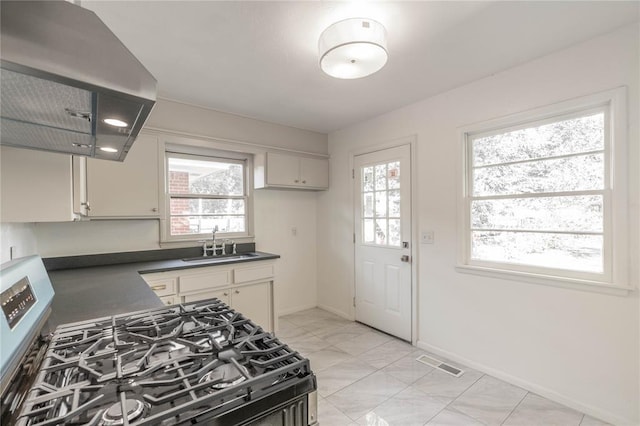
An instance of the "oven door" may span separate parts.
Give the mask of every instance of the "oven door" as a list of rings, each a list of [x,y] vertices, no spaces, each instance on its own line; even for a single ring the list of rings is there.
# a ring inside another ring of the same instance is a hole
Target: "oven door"
[[[202,423],[209,426],[318,426],[317,413],[317,387],[315,375],[311,374],[303,378],[299,378],[296,382],[262,398],[246,401],[233,410],[217,414],[214,410],[204,412],[188,420],[184,424]]]
[[[309,394],[281,406],[275,408],[271,411],[266,413],[261,417],[245,424],[248,426],[313,426],[318,425],[317,418],[317,395],[315,391]]]

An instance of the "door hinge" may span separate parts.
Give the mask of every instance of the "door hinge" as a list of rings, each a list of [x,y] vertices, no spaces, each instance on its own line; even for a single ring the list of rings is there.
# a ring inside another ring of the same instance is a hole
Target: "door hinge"
[[[352,179],[356,178],[355,177],[355,171],[356,170],[352,169]]]
[[[356,299],[357,298],[353,297],[353,307],[357,306],[356,305]]]

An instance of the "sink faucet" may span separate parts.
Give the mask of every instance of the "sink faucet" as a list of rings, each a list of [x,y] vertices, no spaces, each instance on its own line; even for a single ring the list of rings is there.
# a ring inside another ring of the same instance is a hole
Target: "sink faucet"
[[[211,246],[209,246],[209,242],[205,240],[199,242],[203,242],[203,256],[207,256],[210,251],[212,256],[218,256],[217,251],[221,249],[221,255],[225,255],[226,253],[224,241],[221,245],[217,245],[216,238],[216,233],[220,230],[216,224],[212,231],[212,235]]]
[[[215,226],[212,231],[212,241],[214,244],[215,246],[216,234],[218,231],[219,230],[218,225],[215,225]]]

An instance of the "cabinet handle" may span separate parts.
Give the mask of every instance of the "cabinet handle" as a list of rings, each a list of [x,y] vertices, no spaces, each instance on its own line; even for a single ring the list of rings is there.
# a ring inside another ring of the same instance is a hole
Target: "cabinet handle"
[[[223,294],[224,296],[228,296],[230,294],[228,292],[224,292]]]
[[[306,184],[306,180],[303,180],[302,183],[305,184]]]
[[[167,286],[168,285],[154,285],[156,286],[151,286],[151,289],[154,291],[166,290]]]
[[[155,207],[151,209],[153,213],[154,212],[157,212],[158,210],[158,208],[155,208]]]
[[[170,300],[166,301],[166,305],[172,305],[173,304],[172,301],[168,301]]]
[[[295,182],[293,183],[299,183],[299,180],[297,179],[293,181]]]
[[[235,294],[239,294],[241,292],[239,290],[235,290]]]

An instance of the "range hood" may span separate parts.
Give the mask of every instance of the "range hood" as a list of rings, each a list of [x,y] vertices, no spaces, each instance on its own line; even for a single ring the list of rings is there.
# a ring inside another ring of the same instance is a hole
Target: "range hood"
[[[1,0],[0,48],[1,103],[0,144],[118,161],[122,162],[156,102],[156,80],[93,12],[66,1],[9,1]]]

